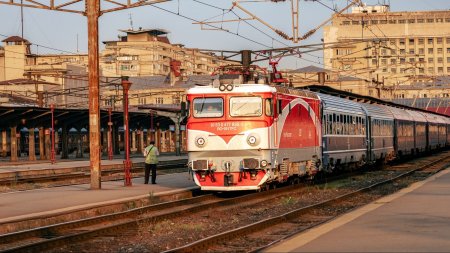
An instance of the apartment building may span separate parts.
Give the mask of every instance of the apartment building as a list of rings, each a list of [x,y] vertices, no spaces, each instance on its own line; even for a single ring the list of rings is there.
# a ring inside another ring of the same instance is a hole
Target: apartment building
[[[356,75],[369,80],[377,80],[382,83],[384,88],[394,88],[399,85],[406,85],[418,82],[426,82],[438,76],[450,75],[450,10],[442,11],[398,12],[390,12],[389,6],[367,6],[353,8],[351,13],[334,15],[331,24],[324,28],[324,58],[325,68],[341,72],[345,75],[355,76]]]
[[[102,52],[100,63],[104,76],[142,76],[167,75],[174,71],[176,75],[186,76],[191,75],[196,75],[211,74],[217,66],[228,64],[213,54],[202,53],[197,49],[186,48],[181,44],[171,44],[167,36],[168,32],[161,29],[140,29],[138,30],[122,30],[126,35],[120,36],[118,41],[104,41],[105,48]]]

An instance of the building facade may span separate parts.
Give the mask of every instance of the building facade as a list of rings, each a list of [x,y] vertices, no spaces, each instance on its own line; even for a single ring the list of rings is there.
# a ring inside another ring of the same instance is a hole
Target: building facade
[[[359,77],[370,80],[386,89],[396,90],[396,86],[420,82],[426,82],[438,76],[445,76],[450,75],[450,11],[396,12],[390,12],[388,6],[354,7],[351,13],[334,15],[331,24],[324,28],[324,58],[325,68],[340,72],[346,75]]]

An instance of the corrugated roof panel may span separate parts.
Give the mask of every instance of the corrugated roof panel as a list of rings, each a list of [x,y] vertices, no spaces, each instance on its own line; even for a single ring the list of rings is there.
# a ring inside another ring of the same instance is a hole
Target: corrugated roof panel
[[[406,110],[412,117],[415,120],[413,121],[420,122],[427,122],[427,120],[422,112],[414,111],[410,110]]]
[[[317,93],[318,97],[320,98],[323,103],[324,107],[323,109],[327,111],[343,112],[361,115],[365,115],[365,113],[360,104],[356,102],[346,99],[341,98],[334,96]]]
[[[387,106],[383,106],[385,107],[392,113],[394,118],[398,120],[414,121],[414,119],[406,110],[399,108]]]
[[[394,117],[391,111],[386,108],[386,106],[375,104],[370,104],[364,103],[360,105],[367,111],[368,116],[370,116],[376,118],[390,119],[394,119]]]

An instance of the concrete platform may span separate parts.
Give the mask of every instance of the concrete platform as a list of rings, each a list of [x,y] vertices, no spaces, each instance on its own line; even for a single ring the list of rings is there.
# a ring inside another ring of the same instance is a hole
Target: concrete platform
[[[173,192],[188,189],[198,189],[187,173],[177,173],[157,176],[156,185],[144,184],[144,178],[133,178],[131,187],[125,187],[123,181],[116,181],[102,182],[102,189],[98,190],[91,190],[89,184],[78,185],[14,192],[0,194],[0,224],[16,220],[30,218],[38,216],[45,216],[58,213],[65,211],[76,210],[103,204],[118,202],[128,200]]]
[[[431,177],[425,181],[416,183],[392,195],[385,197],[342,216],[318,227],[304,232],[283,241],[265,250],[264,252],[450,252],[450,170],[448,169]]]

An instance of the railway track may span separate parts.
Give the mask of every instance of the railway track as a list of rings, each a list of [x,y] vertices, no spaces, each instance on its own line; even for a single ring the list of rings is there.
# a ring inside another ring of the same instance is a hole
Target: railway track
[[[50,251],[56,248],[55,252],[63,250],[68,245],[72,245],[76,242],[84,242],[94,237],[116,234],[120,230],[129,230],[137,227],[141,224],[155,223],[167,219],[174,219],[185,216],[191,216],[206,210],[241,208],[245,206],[251,208],[284,196],[289,196],[293,193],[309,186],[299,187],[294,185],[264,192],[229,198],[219,198],[213,195],[202,196],[194,198],[146,206],[118,213],[47,226],[7,234],[0,236],[0,252],[23,252]],[[227,249],[234,251],[242,251],[242,246],[230,245],[223,244],[224,242],[251,237],[251,234],[260,231],[274,230],[275,225],[285,226],[289,224],[297,227],[296,231],[280,232],[277,236],[280,240],[293,233],[298,233],[298,227],[305,229],[311,226],[298,223],[291,221],[300,215],[317,210],[331,208],[340,203],[344,203],[358,195],[412,174],[416,171],[425,169],[429,164],[416,168],[416,169],[401,173],[393,178],[376,183],[361,189],[350,192],[319,203],[312,204],[289,212],[229,230],[201,239],[189,244],[166,251],[169,252],[195,252],[208,250],[221,252]],[[266,247],[276,241],[272,239],[262,245],[243,250],[249,251]],[[323,222],[335,216],[333,215],[325,215],[325,218],[320,218],[318,222]],[[447,163],[448,155],[434,162]],[[342,208],[346,211],[354,207],[350,207]],[[310,220],[304,224],[310,224]]]
[[[24,175],[19,175],[16,173],[9,173],[9,175],[3,175],[3,178],[0,178],[0,186],[7,186],[13,188],[27,184],[50,184],[53,186],[58,186],[82,183],[89,182],[90,178],[90,168],[75,168],[73,169],[69,168],[67,169],[61,169],[57,171],[51,170],[44,170],[38,174]],[[102,181],[106,181],[119,180],[123,179],[123,174],[124,172],[122,166],[115,167],[102,170]],[[165,161],[160,163],[159,168],[163,174],[172,172],[174,168],[185,169],[186,167],[186,159],[178,159],[180,160]],[[139,163],[134,163],[132,169],[132,174],[136,177],[142,176],[144,166],[144,162]]]
[[[450,160],[450,156],[448,155],[411,170],[402,173],[391,178],[334,198],[287,212],[283,214],[230,230],[211,236],[187,245],[169,250],[163,252],[203,252],[207,250],[210,252],[234,252],[238,251],[245,252],[259,252],[279,241],[305,230],[326,222],[338,216],[326,209],[341,209],[346,212],[359,206],[358,201],[358,196],[375,190],[388,184],[412,175],[417,172],[422,171],[436,173],[445,168],[448,164]],[[242,245],[249,245],[248,241],[252,241],[262,245],[250,244],[253,246],[245,247]],[[306,220],[299,216],[306,216]],[[396,169],[394,165],[392,169]]]
[[[203,211],[205,209],[244,204],[249,205],[257,203],[261,201],[267,201],[268,198],[275,198],[288,192],[298,185],[257,194],[253,194],[230,198],[222,198],[211,194],[187,199],[146,206],[112,214],[108,214],[96,217],[40,227],[32,229],[5,234],[0,236],[0,252],[32,252],[45,250],[70,243],[85,240],[92,237],[107,234],[119,230],[137,226],[137,224],[151,221],[177,217]]]

